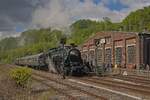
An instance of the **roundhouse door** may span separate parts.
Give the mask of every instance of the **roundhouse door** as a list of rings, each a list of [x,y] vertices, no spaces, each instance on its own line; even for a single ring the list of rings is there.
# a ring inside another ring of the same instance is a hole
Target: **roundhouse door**
[[[97,66],[101,66],[103,63],[103,52],[101,51],[104,51],[100,48],[98,48],[97,51]]]
[[[150,39],[147,39],[147,44],[146,44],[147,46],[146,47],[147,47],[147,54],[145,56],[147,57],[147,60],[146,63],[150,66]],[[147,55],[147,56],[146,56]]]
[[[94,64],[94,50],[90,50],[89,55],[89,62],[92,67]]]
[[[105,63],[107,64],[111,64],[112,62],[111,63],[112,54],[111,56],[112,53],[111,48],[107,48],[106,50],[105,48]]]
[[[115,64],[119,65],[120,66],[122,62],[122,47],[116,47],[115,50]]]

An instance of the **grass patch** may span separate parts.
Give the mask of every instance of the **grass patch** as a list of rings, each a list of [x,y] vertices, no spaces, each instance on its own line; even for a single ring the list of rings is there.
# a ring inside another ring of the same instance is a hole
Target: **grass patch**
[[[32,70],[30,68],[24,67],[17,67],[19,68],[15,68],[10,71],[10,76],[15,82],[18,86],[22,86],[23,87],[27,85],[31,79]]]

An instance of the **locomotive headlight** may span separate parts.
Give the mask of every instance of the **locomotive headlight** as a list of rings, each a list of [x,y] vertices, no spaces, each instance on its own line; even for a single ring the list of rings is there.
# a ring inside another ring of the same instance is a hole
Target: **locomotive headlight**
[[[72,51],[71,53],[70,51],[70,55],[76,55],[76,53]]]

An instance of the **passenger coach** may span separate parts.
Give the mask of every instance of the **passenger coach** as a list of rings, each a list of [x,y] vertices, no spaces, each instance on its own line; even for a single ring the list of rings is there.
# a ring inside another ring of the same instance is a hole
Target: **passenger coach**
[[[118,66],[124,68],[132,68],[130,69],[137,68],[145,68],[145,66],[150,65],[150,34],[146,33],[142,33],[120,32],[100,32],[95,35],[96,36],[91,37],[84,43],[80,46],[80,50],[81,50],[84,61],[88,62],[88,64],[94,67],[95,66],[107,65]]]

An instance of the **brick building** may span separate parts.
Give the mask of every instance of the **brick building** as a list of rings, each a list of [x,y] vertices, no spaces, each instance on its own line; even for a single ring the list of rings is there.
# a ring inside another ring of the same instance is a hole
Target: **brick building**
[[[96,36],[91,37],[80,46],[81,51],[83,59],[88,62],[90,63],[88,64],[95,66],[95,65],[99,66],[103,64],[108,64],[117,65],[121,67],[128,68],[139,68],[141,64],[142,65],[150,65],[150,34],[146,33],[142,33],[120,32],[100,32],[96,34],[94,35]]]

